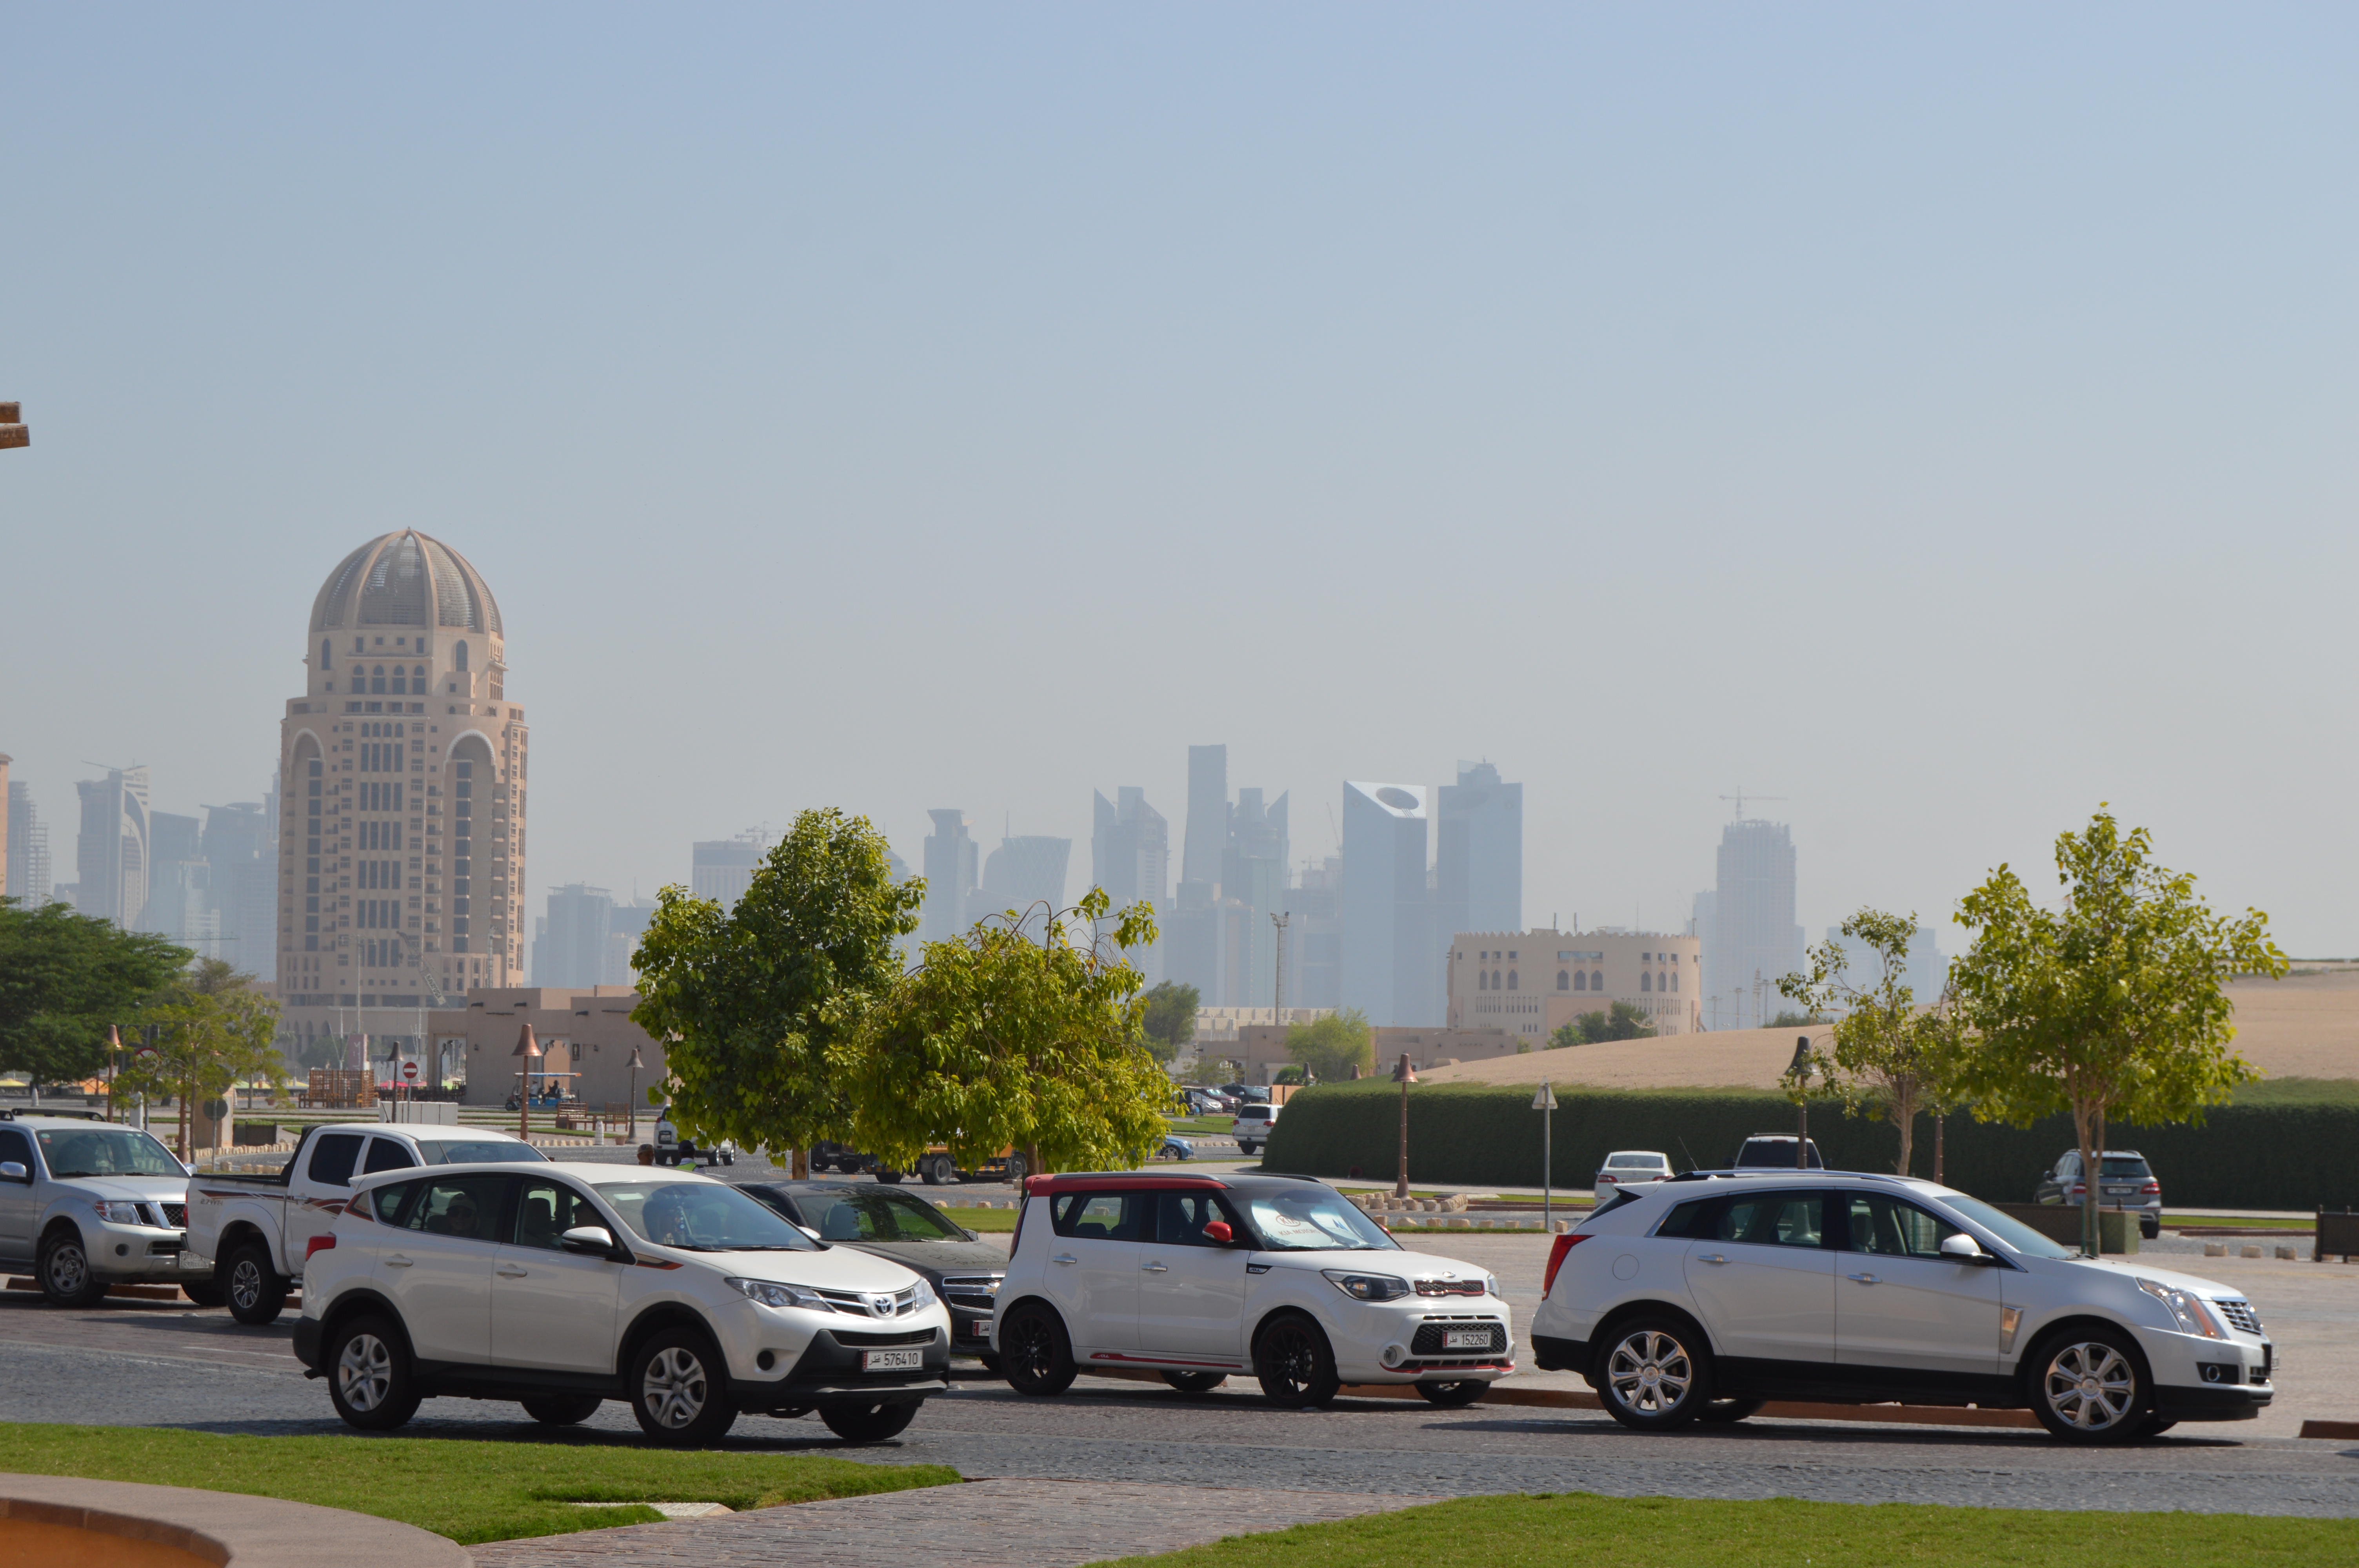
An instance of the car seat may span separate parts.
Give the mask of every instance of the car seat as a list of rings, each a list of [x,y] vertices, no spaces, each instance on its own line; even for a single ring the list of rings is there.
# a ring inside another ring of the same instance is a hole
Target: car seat
[[[821,1226],[821,1238],[830,1241],[856,1241],[864,1239],[859,1214],[850,1203],[839,1202],[830,1208]]]

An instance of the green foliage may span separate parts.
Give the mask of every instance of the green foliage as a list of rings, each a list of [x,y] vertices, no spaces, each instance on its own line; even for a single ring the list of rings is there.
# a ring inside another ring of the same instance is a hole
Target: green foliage
[[[1958,1033],[1947,1017],[1920,1013],[1904,975],[1918,926],[1914,912],[1904,917],[1864,907],[1841,925],[1840,935],[1864,944],[1875,959],[1875,972],[1860,981],[1848,973],[1846,949],[1837,941],[1809,948],[1809,973],[1790,973],[1778,981],[1781,993],[1806,1005],[1813,1014],[1839,1011],[1829,1047],[1804,1066],[1830,1078],[1830,1087],[1849,1109],[1893,1120],[1900,1134],[1897,1171],[1906,1174],[1910,1168],[1915,1120],[1919,1108],[1930,1104],[1946,1108],[1954,1098]]]
[[[923,881],[893,881],[886,840],[866,820],[830,808],[804,811],[758,869],[734,911],[668,886],[632,959],[643,999],[632,1019],[665,1044],[671,1082],[664,1087],[675,1123],[699,1144],[728,1140],[748,1149],[807,1149],[821,1140],[848,1141],[854,1117],[831,1054],[851,1039],[866,1010],[899,976],[897,940],[918,927]]]
[[[260,989],[255,978],[220,958],[200,959],[147,1015],[157,1025],[154,1040],[157,1055],[147,1063],[128,1054],[115,1081],[115,1092],[176,1098],[181,1106],[180,1155],[190,1157],[184,1140],[190,1104],[224,1096],[234,1084],[262,1081],[277,1089],[288,1080],[285,1059],[276,1044],[281,1004]]]
[[[1192,1041],[1201,992],[1193,986],[1165,980],[1145,992],[1145,1030],[1150,1053],[1159,1061],[1169,1062]]]
[[[2241,975],[2283,976],[2288,961],[2267,937],[2266,915],[2249,909],[2242,919],[2215,916],[2194,892],[2194,878],[2155,865],[2146,828],[2123,835],[2114,818],[2100,809],[2083,833],[2060,835],[2055,850],[2062,907],[2043,908],[2005,864],[1961,903],[1958,919],[1977,932],[1972,946],[1951,971],[1959,1014],[1973,1034],[1960,1055],[1959,1082],[1979,1117],[2023,1125],[2062,1110],[2071,1113],[2082,1158],[2093,1165],[2113,1119],[2203,1121],[2205,1112],[2256,1075],[2229,1046],[2234,1032],[2224,982]],[[2088,1191],[2084,1233],[2093,1243],[2097,1194]]]
[[[0,900],[0,1071],[27,1072],[37,1082],[71,1082],[89,1077],[106,1063],[108,1026],[128,1028],[149,1020],[147,1011],[178,978],[193,955],[157,935],[123,931],[103,918],[81,915],[61,902],[29,909],[19,900]]]
[[[2205,1125],[2115,1126],[2109,1143],[2147,1154],[2172,1206],[2292,1210],[2359,1205],[2359,1085],[2310,1080],[2299,1098],[2273,1096],[2278,1085],[2255,1085],[2209,1113]],[[1560,1083],[1554,1126],[1554,1182],[1586,1187],[1607,1152],[1659,1149],[1680,1168],[1725,1166],[1750,1134],[1793,1130],[1795,1108],[1779,1093],[1739,1088],[1598,1092]],[[1541,1164],[1540,1119],[1529,1109],[1535,1085],[1431,1084],[1410,1089],[1410,1169],[1418,1182],[1462,1185],[1537,1184]],[[1398,1089],[1378,1080],[1319,1086],[1295,1094],[1273,1130],[1263,1165],[1268,1170],[1343,1177],[1356,1164],[1369,1181],[1391,1181],[1395,1169]],[[1953,1114],[1947,1123],[1944,1175],[1949,1185],[1992,1201],[2029,1202],[2040,1173],[2076,1141],[2071,1119],[2060,1113],[2021,1128]],[[1810,1130],[1832,1168],[1891,1171],[1897,1163],[1898,1130],[1891,1122],[1843,1114],[1839,1103],[1813,1102]],[[1919,1116],[1915,1129],[1916,1174],[1930,1174],[1931,1117]]]
[[[1364,1073],[1374,1070],[1373,1031],[1367,1017],[1356,1009],[1346,1009],[1309,1023],[1289,1024],[1286,1043],[1288,1059],[1304,1066],[1320,1080],[1348,1079],[1354,1065]]]
[[[336,1508],[408,1523],[467,1544],[660,1520],[652,1509],[578,1509],[574,1501],[710,1501],[738,1510],[954,1483],[962,1477],[943,1465],[861,1465],[830,1456],[718,1451],[670,1451],[574,1441],[496,1443],[392,1436],[356,1441],[345,1435],[245,1436],[156,1429],[43,1424],[0,1424],[0,1471],[190,1487]]]
[[[1824,1025],[1828,1021],[1825,1017],[1813,1013],[1802,1013],[1782,1009],[1762,1027],[1773,1029],[1803,1028]]]
[[[921,965],[898,979],[867,1012],[861,1029],[830,1057],[853,1110],[848,1139],[888,1166],[909,1169],[927,1148],[945,1144],[962,1167],[1011,1150],[1024,1151],[1032,1170],[1122,1168],[1144,1161],[1160,1142],[1174,1094],[1170,1081],[1144,1045],[1142,978],[1119,955],[1155,939],[1151,908],[1143,903],[1123,912],[1104,947],[1078,948],[1065,938],[1066,919],[1051,919],[1044,942],[1030,941],[1011,921],[986,920],[958,939],[925,945]],[[1096,888],[1071,913],[1089,930],[1108,914],[1108,896]]]
[[[1607,1011],[1586,1012],[1559,1027],[1549,1038],[1550,1048],[1561,1048],[1631,1039],[1654,1037],[1654,1023],[1636,1004],[1616,1000]]]

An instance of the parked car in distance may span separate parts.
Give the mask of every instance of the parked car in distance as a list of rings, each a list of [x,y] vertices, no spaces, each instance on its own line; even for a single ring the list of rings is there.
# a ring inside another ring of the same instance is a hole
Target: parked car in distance
[[[726,1143],[701,1149],[690,1141],[681,1140],[668,1108],[658,1110],[654,1138],[655,1163],[665,1166],[695,1165],[700,1160],[706,1165],[734,1165],[734,1147]]]
[[[1742,1170],[1761,1169],[1792,1170],[1804,1167],[1798,1163],[1798,1137],[1794,1134],[1756,1134],[1749,1137],[1742,1147],[1734,1162],[1734,1168]],[[1823,1162],[1815,1141],[1810,1140],[1803,1157],[1809,1169],[1823,1169]]]
[[[212,1270],[203,1258],[189,1251],[186,1238],[189,1168],[146,1130],[76,1118],[12,1110],[0,1122],[0,1266],[31,1271],[50,1303],[71,1308],[95,1305],[114,1282],[176,1284],[201,1304],[214,1305]]]
[[[1277,1119],[1281,1108],[1265,1101],[1242,1105],[1236,1112],[1232,1130],[1241,1152],[1247,1154],[1258,1153],[1265,1146]]]
[[[215,1285],[237,1321],[256,1326],[278,1318],[290,1283],[305,1275],[308,1260],[321,1246],[361,1176],[419,1166],[506,1162],[547,1162],[541,1152],[509,1132],[445,1124],[354,1122],[316,1124],[307,1130],[285,1164],[273,1173],[199,1175],[183,1179],[190,1252],[210,1261]]]
[[[514,1400],[544,1424],[578,1424],[608,1398],[626,1400],[647,1437],[667,1446],[711,1445],[745,1412],[790,1419],[814,1411],[846,1441],[877,1442],[904,1430],[925,1398],[948,1387],[948,1314],[928,1281],[897,1261],[813,1239],[769,1206],[701,1173],[598,1163],[440,1166],[361,1178],[310,1264],[293,1350],[325,1382],[337,1414],[356,1429],[385,1432],[403,1425],[428,1397]]]
[[[1616,1422],[1643,1433],[1745,1419],[1769,1399],[2029,1408],[2050,1434],[2071,1444],[2112,1443],[2158,1433],[2180,1422],[2251,1420],[2273,1400],[2274,1349],[2249,1302],[2234,1288],[2122,1258],[2084,1258],[1989,1205],[1926,1180],[1855,1173],[1769,1171],[1700,1175],[1625,1190],[1553,1244],[1531,1333],[1539,1366],[1582,1373]]]
[[[919,1272],[944,1302],[950,1316],[950,1346],[952,1354],[978,1357],[995,1373],[1000,1369],[990,1343],[990,1325],[1007,1256],[996,1244],[981,1240],[922,1196],[873,1184],[807,1182],[745,1184],[740,1189],[825,1241],[882,1257]]]
[[[1658,1152],[1615,1152],[1608,1154],[1593,1179],[1593,1192],[1603,1196],[1618,1184],[1664,1180],[1674,1173],[1669,1156]]]
[[[1204,1393],[1234,1374],[1256,1375],[1266,1396],[1285,1406],[1323,1406],[1346,1383],[1409,1384],[1439,1406],[1465,1405],[1514,1368],[1511,1314],[1493,1276],[1473,1265],[1402,1249],[1389,1234],[1332,1188],[1304,1177],[1132,1173],[1041,1176],[1031,1184],[1018,1221],[995,1322],[994,1341],[1011,1387],[1030,1397],[1060,1394],[1082,1370],[1110,1367],[1152,1370],[1182,1393]]]
[[[876,1167],[874,1157],[857,1151],[849,1145],[821,1140],[814,1144],[810,1154],[810,1169],[815,1173],[835,1172],[848,1175],[869,1173]]]
[[[2162,1214],[2162,1197],[2159,1184],[2146,1159],[2136,1151],[2108,1151],[2100,1155],[2099,1201],[2102,1207],[2122,1209],[2137,1215],[2142,1238],[2152,1240],[2159,1237]],[[2060,1156],[2054,1166],[2041,1175],[2031,1200],[2040,1205],[2082,1205],[2086,1191],[2081,1152],[2072,1149]]]
[[[1023,1153],[1010,1147],[967,1168],[959,1165],[946,1145],[936,1145],[919,1157],[914,1172],[926,1185],[946,1185],[955,1181],[1004,1182],[1020,1186],[1028,1172],[1028,1162]],[[876,1181],[897,1185],[908,1173],[875,1165]]]
[[[1241,1107],[1245,1103],[1266,1102],[1271,1098],[1269,1089],[1266,1087],[1236,1083],[1223,1086],[1221,1092],[1228,1096]]]
[[[1189,1161],[1194,1156],[1194,1146],[1189,1140],[1175,1134],[1167,1133],[1152,1158],[1158,1160]]]

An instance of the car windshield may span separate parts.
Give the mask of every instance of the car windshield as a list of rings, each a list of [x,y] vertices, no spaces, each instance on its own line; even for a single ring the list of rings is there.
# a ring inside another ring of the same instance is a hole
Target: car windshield
[[[1985,1228],[2012,1249],[2027,1257],[2067,1259],[2080,1256],[2075,1250],[2060,1244],[1981,1200],[1949,1193],[1940,1200],[1966,1218]]]
[[[2147,1163],[2142,1157],[2135,1156],[2125,1157],[2106,1156],[2101,1161],[2101,1179],[2148,1179],[2151,1173]]]
[[[1332,1191],[1325,1188],[1252,1195],[1246,1199],[1250,1217],[1266,1248],[1272,1250],[1399,1249],[1397,1242],[1370,1218]]]
[[[186,1168],[158,1141],[145,1131],[125,1129],[40,1129],[36,1136],[53,1179],[123,1175],[187,1177]]]
[[[548,1157],[529,1144],[514,1141],[431,1141],[420,1140],[419,1146],[421,1162],[427,1164],[456,1164],[484,1162],[546,1162]]]
[[[809,1225],[829,1241],[877,1242],[919,1242],[967,1241],[965,1232],[931,1204],[911,1194],[864,1188],[847,1192],[795,1192],[792,1199]]]
[[[599,1186],[600,1195],[615,1209],[631,1230],[650,1243],[692,1250],[819,1250],[819,1245],[776,1212],[733,1187],[717,1182],[652,1181]]]

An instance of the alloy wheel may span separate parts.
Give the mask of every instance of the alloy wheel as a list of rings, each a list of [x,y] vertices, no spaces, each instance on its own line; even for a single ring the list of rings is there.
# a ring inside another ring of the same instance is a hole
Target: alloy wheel
[[[670,1346],[658,1352],[649,1362],[642,1381],[642,1401],[659,1426],[674,1429],[688,1426],[702,1411],[709,1393],[707,1375],[698,1357],[683,1346]]]
[[[2079,1431],[2094,1433],[2112,1430],[2130,1413],[2137,1395],[2136,1373],[2127,1359],[2110,1345],[2093,1340],[2060,1346],[2050,1360],[2045,1375],[2046,1398],[2059,1419]]]
[[[1648,1327],[1628,1335],[1615,1346],[1608,1360],[1607,1380],[1613,1398],[1625,1408],[1644,1415],[1664,1415],[1679,1406],[1694,1380],[1694,1368],[1685,1347],[1669,1336]]]
[[[1036,1314],[1026,1313],[1011,1325],[1012,1332],[1006,1336],[1002,1353],[1004,1366],[1025,1377],[1034,1379],[1045,1379],[1049,1374],[1056,1355],[1053,1336],[1046,1321]]]
[[[347,1342],[339,1357],[337,1368],[338,1390],[346,1405],[358,1413],[377,1410],[387,1399],[392,1380],[391,1355],[384,1343],[374,1335],[360,1333]]]
[[[1263,1357],[1269,1377],[1295,1395],[1308,1390],[1317,1375],[1317,1352],[1307,1333],[1297,1325],[1288,1324],[1272,1328]]]
[[[233,1305],[243,1310],[252,1310],[262,1298],[264,1290],[261,1270],[250,1256],[240,1258],[231,1270],[230,1293]]]

